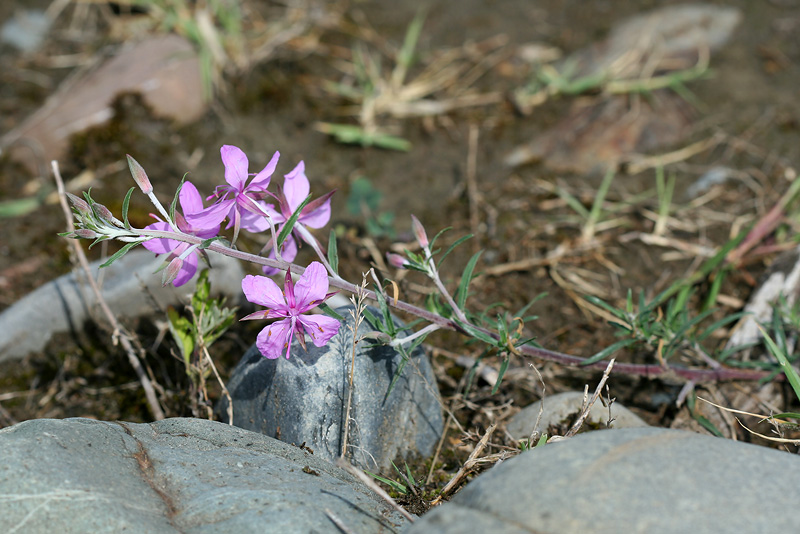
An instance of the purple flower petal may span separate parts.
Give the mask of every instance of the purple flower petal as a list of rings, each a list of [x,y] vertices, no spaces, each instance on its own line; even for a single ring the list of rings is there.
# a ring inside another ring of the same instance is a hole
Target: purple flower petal
[[[336,319],[323,315],[301,315],[296,318],[303,326],[306,334],[308,334],[315,346],[320,347],[326,344],[332,337],[338,333],[340,324]]]
[[[196,187],[190,181],[185,181],[182,186],[179,195],[179,201],[184,215],[191,213],[197,213],[203,211],[204,207],[203,200]]]
[[[257,304],[273,309],[286,310],[287,308],[283,293],[274,281],[266,277],[261,276],[247,275],[242,282],[242,289],[248,301]]]
[[[293,214],[299,205],[303,202],[308,195],[310,190],[310,186],[309,181],[304,172],[304,163],[302,160],[291,172],[286,175],[283,189],[289,208]]]
[[[257,337],[256,344],[259,350],[263,356],[269,359],[277,359],[286,348],[288,359],[290,348],[288,345],[292,332],[292,326],[290,318],[284,320],[278,321],[261,330]]]
[[[174,287],[179,287],[187,283],[193,277],[197,270],[198,260],[197,252],[193,250],[184,260],[181,268],[173,283]]]
[[[155,238],[144,242],[143,245],[146,249],[154,253],[159,254],[169,253],[177,247],[178,247],[180,243],[174,240],[163,238]],[[170,227],[167,223],[161,222],[156,222],[145,227],[145,230],[172,231]]]
[[[249,211],[241,211],[241,228],[253,233],[260,233],[269,229],[269,224],[264,216],[253,213]]]
[[[247,190],[254,189],[263,190],[267,188],[271,180],[271,176],[274,172],[277,165],[280,154],[276,151],[270,161],[263,170],[258,173],[247,187]]]
[[[331,215],[330,197],[325,202],[316,209],[308,214],[303,214],[299,219],[303,224],[312,228],[322,228],[329,222]]]
[[[322,302],[328,290],[329,283],[325,267],[319,262],[314,261],[308,266],[300,279],[295,286],[294,290],[295,298],[295,309],[302,313],[312,308]]]
[[[206,229],[221,225],[220,224],[230,212],[235,203],[235,199],[227,199],[221,200],[202,211],[197,213],[193,213],[185,214],[186,221],[194,228]]]
[[[221,156],[225,169],[225,179],[228,184],[240,191],[244,189],[245,183],[248,177],[248,170],[249,164],[248,159],[244,152],[236,146],[228,145],[223,145],[220,150]]]

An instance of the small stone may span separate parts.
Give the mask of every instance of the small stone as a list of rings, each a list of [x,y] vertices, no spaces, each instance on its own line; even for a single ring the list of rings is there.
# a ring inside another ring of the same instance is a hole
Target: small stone
[[[450,501],[428,513],[406,530],[404,534],[486,532],[497,534],[556,532],[563,534],[594,533],[634,533],[661,534],[689,532],[700,534],[727,532],[796,532],[798,520],[786,510],[794,509],[800,497],[800,459],[795,455],[749,444],[687,432],[647,427],[587,433],[525,452],[496,466],[472,481]]]
[[[0,532],[56,532],[63,534],[96,532],[205,533],[279,532],[284,533],[337,532],[328,511],[354,532],[395,533],[406,520],[348,473],[300,449],[265,436],[213,421],[177,418],[146,424],[95,421],[87,419],[31,420],[0,430],[0,447],[4,455],[0,467]]]
[[[341,455],[353,347],[351,307],[336,310],[348,320],[326,346],[316,348],[308,341],[306,353],[295,339],[290,358],[265,359],[253,345],[234,370],[227,385],[233,400],[234,425],[271,436],[288,443],[305,444],[313,450],[316,457],[333,461]],[[391,462],[398,458],[425,457],[432,454],[444,429],[437,384],[427,356],[419,347],[415,350],[390,394],[386,396],[393,377],[402,359],[400,353],[387,346],[372,346],[374,341],[366,339],[356,346],[353,390],[348,441],[348,457],[355,463],[367,469],[391,470]],[[359,330],[359,336],[375,330],[365,318]],[[225,420],[227,403],[223,401],[217,411]],[[380,310],[369,308],[377,318]]]
[[[552,426],[571,425],[578,416],[582,408],[584,396],[582,392],[566,392],[549,396],[528,406],[512,417],[507,426],[507,431],[517,440],[529,438],[534,431],[545,432]],[[618,428],[643,427],[648,426],[643,420],[618,402],[614,402],[611,406],[612,428]],[[609,419],[609,409],[598,400],[591,408],[584,425],[607,427]],[[542,411],[538,426],[535,426],[539,417],[540,407]]]

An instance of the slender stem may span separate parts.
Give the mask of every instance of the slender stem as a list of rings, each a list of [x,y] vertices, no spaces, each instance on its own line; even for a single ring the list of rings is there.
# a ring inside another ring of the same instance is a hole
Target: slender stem
[[[414,340],[420,337],[428,334],[441,328],[441,326],[437,324],[432,323],[416,332],[404,338],[400,338],[396,339],[388,344],[392,347],[397,347],[409,343]]]
[[[674,376],[697,382],[713,382],[727,380],[760,380],[771,375],[769,371],[752,370],[723,367],[716,369],[691,369],[677,366],[665,367],[655,364],[616,363],[614,369],[623,374],[652,378]],[[524,345],[516,349],[524,355],[569,366],[595,370],[604,370],[608,362],[600,361],[585,366],[583,358],[528,345]],[[303,275],[306,269],[295,264],[255,255],[229,248],[218,242],[213,242],[206,249],[234,258]],[[395,309],[409,313],[437,325],[441,328],[469,335],[457,322],[400,300],[387,299],[387,304]],[[146,238],[164,238],[198,244],[206,240],[188,234],[154,230],[132,229],[130,235]],[[329,285],[356,295],[360,291],[359,287],[340,278],[329,277]],[[496,333],[464,321],[465,323],[495,339],[500,339]],[[367,299],[376,300],[376,295],[372,290],[364,289],[363,293]],[[784,380],[783,375],[778,375],[775,379]]]

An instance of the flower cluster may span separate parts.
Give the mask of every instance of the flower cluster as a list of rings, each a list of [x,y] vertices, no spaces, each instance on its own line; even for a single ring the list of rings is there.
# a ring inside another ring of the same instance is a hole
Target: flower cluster
[[[251,232],[273,231],[273,240],[300,207],[291,232],[318,250],[320,245],[305,227],[320,228],[328,223],[331,214],[330,201],[333,191],[309,203],[310,186],[302,160],[285,178],[284,185],[274,194],[267,190],[279,158],[278,151],[258,174],[249,174],[249,161],[244,152],[236,146],[226,145],[220,149],[226,185],[219,185],[207,199],[214,201],[206,208],[196,187],[190,182],[184,182],[178,196],[183,214],[175,212],[173,221],[165,221],[153,215],[159,221],[148,226],[144,230],[167,232],[172,229],[206,240],[217,236],[222,222],[228,219],[226,229],[234,228],[234,243],[241,229]],[[329,317],[304,315],[327,299],[328,281],[325,267],[318,262],[313,262],[295,286],[287,270],[284,294],[271,279],[248,275],[242,282],[243,291],[250,302],[266,306],[267,310],[254,313],[242,319],[283,318],[264,329],[258,337],[257,346],[266,358],[277,358],[284,350],[289,358],[292,340],[296,337],[305,349],[305,334],[309,335],[316,346],[323,346],[338,330],[339,322]],[[201,246],[167,238],[155,238],[143,243],[148,250],[160,254],[168,254],[164,282],[180,286],[189,281],[197,271],[198,259],[206,254]],[[290,262],[295,259],[298,247],[296,238],[289,234],[282,244],[280,259]],[[145,193],[153,194],[142,168],[134,161],[131,165],[132,172]],[[275,274],[279,270],[265,267],[265,274]],[[275,246],[269,255],[275,258]],[[277,205],[267,203],[273,198]]]

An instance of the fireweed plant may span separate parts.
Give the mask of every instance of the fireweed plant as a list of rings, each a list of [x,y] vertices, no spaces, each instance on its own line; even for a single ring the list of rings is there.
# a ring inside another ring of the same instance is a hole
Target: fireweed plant
[[[444,259],[471,235],[456,240],[444,253],[434,245],[447,228],[430,240],[421,222],[412,215],[412,226],[420,251],[406,251],[405,255],[387,254],[388,263],[395,268],[419,271],[431,279],[439,293],[428,297],[425,310],[400,300],[394,281],[380,281],[372,269],[367,274],[375,281],[374,290],[366,290],[339,277],[336,235],[331,232],[326,252],[308,228],[320,229],[331,220],[330,192],[313,201],[303,161],[285,176],[284,186],[268,191],[279,157],[278,152],[259,173],[249,173],[249,160],[241,149],[226,144],[221,150],[225,181],[206,200],[213,201],[206,207],[195,186],[184,179],[167,210],[157,198],[144,168],[129,155],[127,160],[135,182],[158,210],[157,222],[144,228],[133,228],[127,217],[134,186],[127,193],[122,204],[122,220],[117,219],[106,207],[94,201],[88,191],[82,198],[67,193],[76,221],[75,230],[60,235],[72,238],[94,239],[94,243],[111,239],[126,243],[102,265],[109,265],[140,243],[150,251],[166,255],[161,283],[180,286],[195,276],[198,260],[208,261],[208,251],[261,265],[266,274],[286,272],[283,292],[269,277],[247,275],[241,283],[247,301],[266,307],[242,319],[279,319],[262,329],[256,344],[264,358],[290,357],[294,338],[304,349],[307,335],[316,346],[323,346],[337,333],[343,318],[325,304],[330,286],[375,301],[381,311],[377,317],[366,308],[363,313],[376,331],[366,337],[394,347],[402,357],[387,396],[414,350],[431,333],[440,329],[454,330],[485,344],[486,348],[476,360],[473,373],[482,358],[496,352],[502,361],[494,391],[498,389],[512,356],[530,356],[567,365],[605,369],[607,353],[586,359],[547,350],[522,334],[526,322],[535,318],[524,314],[535,300],[514,314],[472,314],[466,308],[469,288],[481,252],[474,254],[467,263],[455,292],[451,295],[438,273]],[[614,370],[628,374],[653,377],[670,373],[693,382],[738,379],[753,380],[767,376],[763,371],[727,368],[693,369],[674,366],[617,363]],[[241,229],[250,232],[270,232],[270,241],[260,255],[237,250],[233,245]],[[398,329],[391,316],[390,307],[419,317],[410,326],[429,323],[410,334]],[[309,244],[319,258],[305,268],[294,263],[299,241]],[[227,229],[234,228],[231,243],[217,233],[225,219]],[[328,316],[307,314],[317,306]],[[395,289],[390,296],[384,287]],[[295,283],[292,273],[301,276]]]

